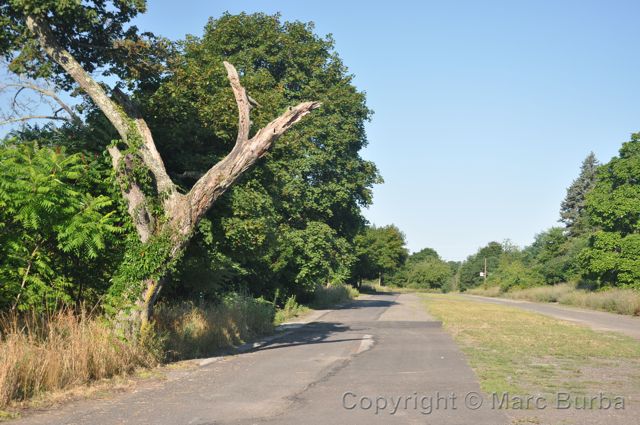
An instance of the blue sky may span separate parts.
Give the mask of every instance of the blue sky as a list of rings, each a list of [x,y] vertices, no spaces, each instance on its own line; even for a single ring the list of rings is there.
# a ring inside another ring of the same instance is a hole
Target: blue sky
[[[427,246],[437,249],[444,258],[460,260],[491,240],[508,239],[521,246],[530,243],[536,233],[557,223],[559,205],[583,158],[593,149],[600,160],[609,160],[632,131],[640,131],[640,54],[640,34],[637,30],[640,2],[604,1],[503,1],[387,1],[181,1],[149,1],[148,13],[137,20],[138,26],[176,40],[188,33],[200,35],[207,19],[225,12],[280,12],[285,20],[314,21],[318,35],[334,34],[336,49],[355,77],[357,88],[367,92],[368,104],[376,113],[367,128],[370,145],[362,155],[378,164],[386,183],[374,188],[374,205],[364,213],[376,225],[396,223],[405,233],[412,252]]]

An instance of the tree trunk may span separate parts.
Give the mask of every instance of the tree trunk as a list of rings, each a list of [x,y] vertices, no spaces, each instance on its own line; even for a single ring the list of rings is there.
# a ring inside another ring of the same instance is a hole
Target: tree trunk
[[[319,102],[304,102],[289,108],[281,115],[249,137],[251,128],[250,113],[252,105],[233,65],[223,61],[237,105],[239,114],[238,131],[235,145],[228,155],[208,170],[194,185],[186,195],[179,193],[168,175],[161,157],[156,148],[151,131],[135,106],[124,93],[117,89],[112,92],[113,98],[88,74],[69,52],[64,49],[51,31],[45,16],[27,15],[26,20],[27,26],[37,39],[43,51],[53,60],[58,63],[105,115],[118,132],[123,142],[129,144],[131,137],[141,141],[136,153],[154,178],[156,186],[153,194],[145,193],[140,184],[125,177],[132,175],[134,161],[130,154],[125,154],[116,146],[108,147],[113,167],[121,181],[127,181],[127,186],[122,188],[122,194],[128,205],[128,210],[141,242],[152,243],[154,236],[170,234],[173,245],[167,259],[169,263],[176,260],[188,242],[198,222],[217,200],[240,176],[254,165],[258,159],[264,156],[276,140],[303,117],[320,106]],[[165,278],[155,279],[146,279],[138,302],[140,326],[148,326],[153,316],[153,307],[164,284]],[[150,195],[163,206],[163,216],[155,216],[149,202]]]

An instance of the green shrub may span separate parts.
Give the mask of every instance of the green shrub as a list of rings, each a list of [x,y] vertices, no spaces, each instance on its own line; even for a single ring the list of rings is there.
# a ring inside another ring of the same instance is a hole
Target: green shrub
[[[69,154],[62,148],[41,147],[36,143],[7,143],[0,146],[0,257],[0,307],[24,310],[54,310],[61,305],[68,305],[86,300],[95,303],[109,284],[109,271],[113,271],[117,263],[119,234],[124,231],[116,212],[115,202],[107,196],[95,192],[106,191],[100,169],[105,165],[82,154]]]
[[[541,276],[534,270],[526,266],[519,258],[513,259],[504,254],[500,261],[498,269],[494,272],[488,275],[487,282],[490,286],[495,285],[499,285],[502,292],[506,292],[514,288],[526,288],[541,285],[543,281]]]
[[[287,298],[287,299],[283,307],[277,309],[275,315],[274,324],[277,325],[281,324],[309,310],[307,307],[298,303],[295,295]]]

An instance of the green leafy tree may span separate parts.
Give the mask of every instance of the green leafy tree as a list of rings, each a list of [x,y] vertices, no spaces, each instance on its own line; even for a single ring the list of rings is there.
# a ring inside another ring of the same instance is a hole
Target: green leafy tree
[[[497,242],[491,242],[484,247],[480,248],[476,254],[470,256],[464,261],[460,267],[459,276],[459,281],[460,289],[463,290],[478,286],[484,282],[484,278],[480,276],[480,272],[484,271],[485,258],[487,263],[488,274],[489,276],[498,268],[501,256],[504,251],[503,245]]]
[[[561,204],[560,215],[560,221],[564,223],[569,233],[573,236],[585,233],[589,231],[589,225],[585,211],[585,204],[586,196],[593,187],[596,181],[596,176],[599,162],[592,151],[583,161],[578,178],[574,180],[567,190],[566,196]]]
[[[6,1],[0,2],[3,29],[0,33],[0,53],[8,59],[12,70],[34,77],[48,78],[64,89],[78,89],[102,112],[118,134],[108,148],[122,196],[127,202],[131,221],[138,235],[137,240],[133,240],[112,288],[130,302],[131,311],[143,328],[147,326],[153,312],[153,306],[165,283],[167,274],[179,259],[198,225],[215,202],[249,169],[265,156],[275,141],[291,127],[321,104],[316,101],[304,101],[281,112],[282,104],[252,120],[267,123],[261,128],[252,125],[251,109],[258,105],[247,93],[240,80],[240,74],[244,76],[252,71],[278,72],[278,68],[269,69],[253,62],[239,73],[231,63],[223,62],[234,98],[239,117],[227,129],[235,129],[235,142],[229,152],[216,163],[211,165],[185,194],[169,175],[155,142],[153,134],[136,105],[119,87],[112,89],[97,82],[91,72],[101,70],[118,78],[120,86],[141,87],[136,81],[156,81],[162,77],[163,69],[152,66],[140,73],[138,64],[156,64],[151,36],[141,40],[135,27],[126,24],[146,7],[143,0],[109,2],[98,0],[83,2],[61,2],[48,0]],[[218,66],[234,48],[228,43],[218,59]],[[316,64],[322,68],[327,62]]]
[[[278,15],[254,14],[227,15],[209,20],[202,38],[189,37],[182,42],[184,53],[152,95],[142,92],[136,94],[155,136],[158,148],[163,155],[168,173],[185,191],[235,144],[235,116],[233,100],[224,86],[225,75],[217,65],[222,57],[235,64],[243,72],[243,86],[259,106],[252,110],[252,120],[258,128],[268,122],[269,111],[281,109],[302,99],[317,99],[324,105],[298,126],[288,131],[260,162],[260,166],[227,192],[206,215],[208,222],[195,236],[196,249],[189,248],[167,293],[171,296],[191,296],[195,292],[213,293],[215,288],[242,286],[271,298],[277,292],[281,295],[309,290],[313,285],[350,277],[344,269],[352,264],[353,240],[364,224],[360,208],[371,204],[371,186],[380,180],[375,165],[361,158],[359,152],[367,143],[364,125],[372,112],[366,107],[364,94],[356,90],[346,68],[333,49],[333,39],[315,36],[312,24],[282,21]],[[211,290],[204,288],[202,275],[210,276]],[[310,236],[317,230],[322,237],[323,243]],[[196,262],[204,267],[194,271]]]
[[[562,227],[553,227],[537,235],[533,243],[524,250],[524,261],[530,268],[541,275],[545,284],[552,284],[569,281],[578,277],[580,273],[580,268],[578,256],[582,249],[586,247],[588,238],[586,235],[576,236],[569,236]]]
[[[542,276],[534,269],[526,265],[520,252],[505,252],[500,256],[497,268],[487,277],[487,285],[490,286],[496,285],[500,286],[501,291],[505,292],[515,288],[522,289],[540,285],[544,282]]]
[[[384,275],[393,273],[398,270],[405,262],[408,256],[404,234],[394,225],[378,227],[375,226],[366,227],[364,231],[355,238],[357,262],[355,268],[355,277],[359,279],[372,279],[377,278],[382,285],[384,279]]]
[[[638,179],[640,175],[640,133],[636,133],[631,136],[631,140],[623,144],[618,155],[599,169],[596,184],[586,197],[586,208],[590,221],[601,230],[595,232],[589,239],[589,246],[581,254],[585,277],[597,281],[601,284],[638,287],[640,280],[640,183]]]
[[[440,259],[440,257],[436,250],[431,248],[424,248],[417,252],[411,254],[407,259],[407,263],[416,263],[424,261],[433,258]]]
[[[440,289],[444,288],[452,277],[453,272],[449,264],[437,257],[430,256],[424,259],[414,262],[407,263],[405,267],[406,271],[403,273],[405,281],[402,286],[417,288],[421,288]]]
[[[449,263],[442,260],[436,250],[429,248],[425,248],[410,255],[404,265],[392,275],[391,282],[394,285],[406,287],[441,289],[450,289],[452,279],[458,265],[454,262]]]

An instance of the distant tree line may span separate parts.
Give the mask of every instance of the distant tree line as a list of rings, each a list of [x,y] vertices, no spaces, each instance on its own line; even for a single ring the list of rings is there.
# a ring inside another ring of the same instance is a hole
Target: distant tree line
[[[488,266],[487,286],[499,285],[503,292],[511,289],[570,282],[589,288],[623,287],[640,289],[640,132],[631,135],[631,140],[623,144],[618,155],[605,164],[599,164],[594,154],[590,153],[583,162],[578,176],[569,187],[560,208],[560,220],[565,226],[553,227],[538,234],[532,244],[520,250],[509,243],[492,242],[464,261],[459,272],[459,283],[462,290],[479,286],[485,281],[480,275],[486,258]]]
[[[386,275],[386,282],[391,285],[447,291],[471,289],[482,285],[499,286],[501,291],[570,282],[592,289],[612,287],[640,288],[640,132],[631,135],[631,140],[623,144],[618,155],[605,164],[600,164],[592,152],[582,162],[578,177],[572,182],[560,207],[560,222],[564,225],[550,228],[536,235],[532,244],[521,249],[508,241],[501,242],[492,241],[460,263],[442,260],[435,250],[428,247],[409,256],[404,248],[404,235],[394,225],[381,228],[370,227],[357,239],[359,275],[366,279],[379,279]],[[485,266],[488,273],[484,276]]]

